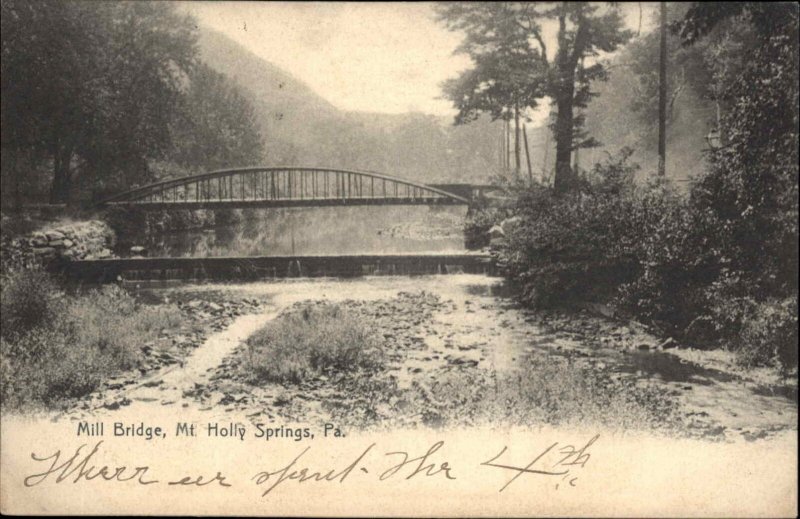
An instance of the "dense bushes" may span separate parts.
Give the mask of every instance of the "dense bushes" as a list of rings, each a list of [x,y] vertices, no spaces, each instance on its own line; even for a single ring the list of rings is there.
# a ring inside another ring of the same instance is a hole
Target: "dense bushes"
[[[489,246],[490,242],[489,231],[498,221],[502,220],[502,212],[486,208],[482,208],[468,214],[464,224],[464,230],[465,247],[470,250],[480,249]]]
[[[665,185],[633,186],[626,161],[628,152],[595,168],[588,180],[572,192],[557,198],[547,188],[522,189],[516,210],[523,221],[499,253],[513,279],[521,284],[524,299],[531,304],[551,304],[575,298],[609,298],[638,317],[649,321],[697,346],[721,343],[738,352],[745,365],[777,362],[787,370],[797,366],[798,220],[798,128],[800,115],[798,21],[800,10],[795,4],[740,2],[723,9],[698,2],[675,27],[683,45],[691,45],[704,38],[708,46],[708,94],[716,102],[718,143],[709,151],[706,172],[694,181],[688,196],[678,196]]]
[[[592,189],[585,189],[557,197],[549,188],[535,186],[519,191],[515,212],[521,219],[519,224],[508,227],[506,245],[500,248],[500,260],[510,276],[520,282],[523,301],[535,306],[547,306],[574,299],[592,299],[605,297],[617,286],[632,279],[631,253],[635,244],[632,198],[619,195],[621,177],[632,174],[635,168],[628,166],[624,158],[596,170],[601,179]]]
[[[180,316],[176,307],[159,308],[141,306],[121,288],[111,286],[82,295],[67,297],[45,272],[35,267],[18,269],[6,268],[3,272],[0,293],[0,314],[3,318],[0,333],[0,392],[4,405],[14,408],[42,405],[51,406],[63,399],[84,395],[96,388],[106,377],[118,371],[135,367],[139,361],[142,344],[155,337],[162,328],[178,325]]]
[[[513,228],[497,253],[509,276],[519,284],[523,301],[534,306],[549,306],[577,300],[613,301],[617,307],[697,346],[723,344],[739,353],[740,360],[747,365],[778,363],[787,369],[797,365],[797,286],[783,266],[793,261],[778,250],[752,264],[752,250],[745,254],[742,249],[768,250],[764,244],[785,230],[770,232],[764,227],[759,238],[749,234],[744,244],[734,234],[736,226],[724,218],[695,193],[681,197],[661,182],[636,187],[631,179],[635,168],[627,163],[628,150],[596,167],[579,191],[556,197],[549,188],[535,187],[519,191],[516,211],[522,222]]]

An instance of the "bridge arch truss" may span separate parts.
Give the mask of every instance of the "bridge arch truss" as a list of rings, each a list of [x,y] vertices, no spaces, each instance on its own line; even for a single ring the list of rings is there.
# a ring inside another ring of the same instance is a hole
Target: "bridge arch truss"
[[[124,192],[102,201],[99,206],[125,205],[151,209],[179,209],[316,206],[349,205],[463,205],[471,203],[469,199],[439,188],[373,172],[325,168],[299,167],[254,167],[220,170],[199,175],[177,178],[150,184]]]

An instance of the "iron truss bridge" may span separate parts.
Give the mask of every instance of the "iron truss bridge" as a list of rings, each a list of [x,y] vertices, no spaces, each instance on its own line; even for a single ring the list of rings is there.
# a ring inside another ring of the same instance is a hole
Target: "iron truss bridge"
[[[350,205],[469,205],[489,187],[465,184],[427,185],[372,172],[310,167],[255,167],[249,168],[220,170],[204,174],[162,181],[126,191],[100,202],[98,206],[130,206],[152,210],[183,209],[302,207]]]

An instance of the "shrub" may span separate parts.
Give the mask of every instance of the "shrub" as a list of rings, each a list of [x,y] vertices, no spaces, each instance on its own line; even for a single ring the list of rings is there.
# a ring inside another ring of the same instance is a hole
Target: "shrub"
[[[51,406],[64,399],[82,396],[94,390],[104,379],[118,371],[136,367],[141,359],[141,345],[154,338],[161,329],[179,325],[181,318],[177,306],[149,307],[138,304],[133,297],[119,287],[109,286],[82,295],[66,296],[48,275],[39,269],[6,272],[3,277],[3,330],[0,339],[0,396],[9,408],[26,408],[38,405]]]
[[[638,239],[633,199],[629,183],[636,168],[626,164],[628,152],[624,152],[621,159],[610,159],[606,164],[595,167],[592,182],[588,182],[580,191],[558,196],[550,189],[542,186],[525,188],[519,192],[515,211],[522,221],[507,232],[507,244],[499,249],[499,260],[511,278],[518,282],[523,301],[535,306],[551,306],[579,299],[589,299],[607,296],[620,284],[635,279],[631,255]]]
[[[773,299],[759,302],[751,297],[737,297],[729,299],[720,299],[714,307],[713,321],[724,336],[729,348],[735,352],[740,363],[746,367],[777,364],[786,372],[798,366],[798,352],[797,345],[798,335],[797,298]]]
[[[5,339],[11,341],[23,335],[29,330],[40,327],[53,321],[63,310],[63,294],[46,271],[39,266],[27,268],[5,270],[0,279],[0,335]]]
[[[256,380],[287,382],[296,383],[330,369],[344,372],[358,370],[376,369],[382,365],[383,352],[370,324],[360,317],[335,304],[320,304],[301,308],[282,315],[251,336],[247,342],[247,367]]]
[[[467,215],[464,225],[464,229],[465,247],[470,250],[480,249],[488,246],[490,242],[488,233],[491,228],[502,219],[497,212],[487,209],[479,209]]]
[[[581,189],[558,197],[545,187],[524,188],[518,193],[515,211],[522,221],[507,234],[507,244],[499,249],[499,260],[509,277],[518,283],[522,301],[534,306],[552,306],[577,300],[608,299],[629,313],[695,345],[708,346],[722,344],[739,352],[741,361],[747,365],[777,363],[786,369],[797,365],[795,349],[785,345],[798,334],[784,308],[797,298],[796,275],[786,266],[796,264],[796,251],[788,254],[775,243],[796,244],[796,237],[788,238],[791,216],[770,223],[755,218],[747,211],[722,207],[728,202],[707,196],[720,176],[718,170],[698,184],[689,198],[677,194],[667,185],[658,181],[635,187],[631,180],[634,167],[627,165],[628,149],[594,168]]]

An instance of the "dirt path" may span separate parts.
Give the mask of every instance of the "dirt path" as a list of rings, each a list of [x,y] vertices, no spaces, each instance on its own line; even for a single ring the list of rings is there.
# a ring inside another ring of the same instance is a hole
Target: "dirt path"
[[[659,350],[657,345],[663,341],[632,323],[619,323],[586,314],[570,315],[534,313],[517,307],[512,300],[497,295],[501,288],[499,279],[470,275],[409,278],[365,278],[350,280],[297,280],[268,283],[190,286],[154,291],[160,296],[202,299],[204,293],[212,292],[234,298],[260,298],[269,302],[253,314],[236,316],[230,326],[207,336],[202,344],[178,362],[150,373],[135,384],[108,391],[101,400],[95,396],[91,401],[121,401],[123,405],[81,406],[67,415],[72,420],[95,416],[118,416],[121,408],[131,413],[175,413],[184,408],[205,412],[210,419],[247,420],[280,420],[311,423],[329,421],[338,409],[349,414],[365,407],[347,381],[322,377],[296,385],[266,384],[256,387],[246,383],[237,364],[236,350],[248,336],[295,303],[313,300],[340,301],[375,317],[386,342],[394,345],[385,380],[400,391],[419,386],[422,380],[435,380],[442,373],[488,373],[491,379],[517,372],[531,356],[547,361],[567,357],[572,364],[615,380],[624,379],[634,386],[651,388],[675,404],[684,426],[712,439],[752,440],[797,427],[797,389],[783,384],[770,372],[741,372],[724,354],[684,349]],[[394,416],[402,406],[395,395],[370,404],[369,412]]]

